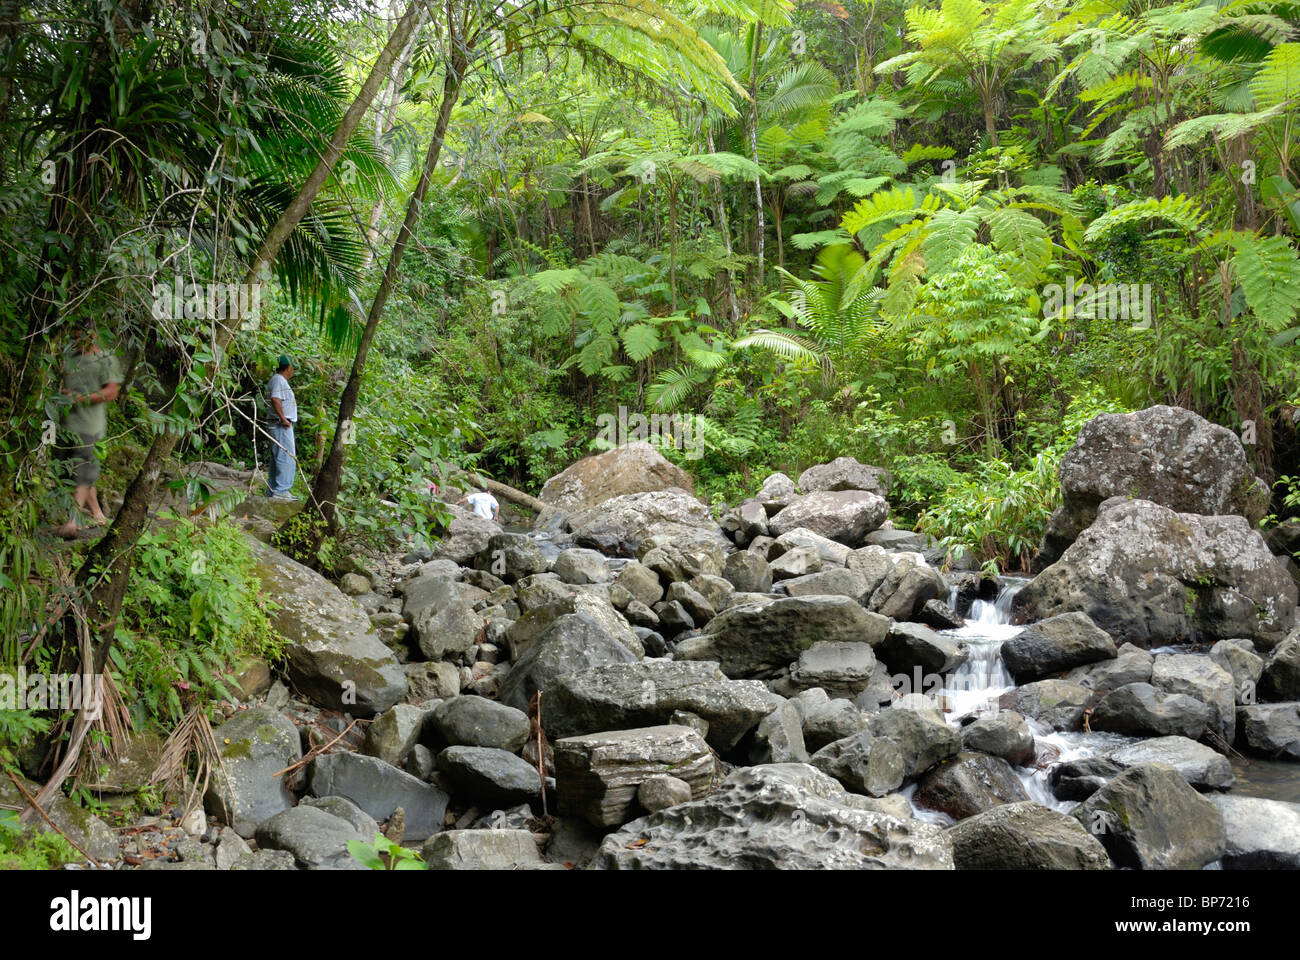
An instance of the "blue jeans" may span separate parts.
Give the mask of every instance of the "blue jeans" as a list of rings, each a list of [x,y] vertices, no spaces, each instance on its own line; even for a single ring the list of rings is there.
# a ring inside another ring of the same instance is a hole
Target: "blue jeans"
[[[267,471],[268,477],[267,496],[287,495],[293,485],[296,463],[296,451],[293,425],[285,427],[277,423],[268,426],[271,437]]]

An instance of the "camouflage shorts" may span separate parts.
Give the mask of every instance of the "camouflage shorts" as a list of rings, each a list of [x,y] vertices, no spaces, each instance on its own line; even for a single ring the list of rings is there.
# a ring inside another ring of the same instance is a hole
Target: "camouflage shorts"
[[[100,476],[101,468],[95,450],[96,441],[100,438],[85,434],[76,434],[81,443],[60,444],[57,450],[58,458],[66,463],[65,471],[70,471],[66,476],[70,484],[76,486],[93,486]]]

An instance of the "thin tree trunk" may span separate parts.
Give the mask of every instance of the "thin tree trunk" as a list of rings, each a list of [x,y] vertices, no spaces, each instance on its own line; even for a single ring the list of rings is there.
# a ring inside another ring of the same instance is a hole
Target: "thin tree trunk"
[[[753,162],[759,166],[759,157],[757,143],[757,128],[759,121],[759,114],[757,88],[762,31],[762,23],[755,25],[754,43],[751,58],[750,89],[751,107],[749,136]],[[765,231],[765,219],[761,181],[761,175],[757,170],[754,175],[756,226],[756,244],[758,289],[761,291],[764,279]]]
[[[418,226],[424,200],[436,170],[451,112],[458,97],[466,64],[465,54],[456,46],[454,36],[450,45],[454,51],[447,69],[440,109],[419,182],[408,203],[405,217],[390,255],[385,273],[372,302],[347,383],[341,396],[334,434],[329,453],[314,480],[311,496],[303,511],[315,511],[318,520],[293,539],[295,551],[307,557],[314,556],[324,533],[335,530],[337,500],[341,485],[350,423],[355,411],[368,354],[408,245]],[[291,518],[281,528],[282,535],[297,518]]]
[[[724,190],[720,178],[713,183],[716,194],[716,206],[719,225],[723,237],[726,254],[729,260],[732,255],[732,246],[725,204]],[[729,312],[733,325],[739,322],[739,311],[734,288],[734,275],[729,267],[727,273],[727,291]],[[706,134],[708,153],[716,152],[714,137],[706,116],[703,122]]]
[[[172,430],[165,430],[156,437],[125,494],[123,506],[104,536],[96,543],[77,572],[77,584],[91,587],[90,621],[101,640],[94,656],[93,673],[101,673],[112,648],[115,624],[131,572],[134,548],[146,524],[149,510],[165,465],[181,436]],[[299,192],[267,234],[243,280],[250,285],[261,281],[326,181],[345,146],[369,108],[383,80],[414,29],[418,15],[414,2],[398,23],[352,105],[347,110],[317,164]],[[214,386],[225,350],[243,318],[235,310],[228,320],[214,323],[211,366],[206,372],[209,389]],[[39,800],[47,800],[62,784],[53,780],[42,789]],[[75,623],[69,618],[64,642],[75,636]]]

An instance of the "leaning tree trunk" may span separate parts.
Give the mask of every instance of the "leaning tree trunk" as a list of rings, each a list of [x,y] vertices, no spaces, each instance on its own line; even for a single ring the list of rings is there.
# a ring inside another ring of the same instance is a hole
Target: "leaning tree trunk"
[[[134,548],[146,525],[149,510],[165,465],[181,436],[169,428],[156,437],[134,479],[126,490],[123,506],[104,536],[96,543],[77,572],[77,585],[90,588],[90,602],[88,613],[94,634],[101,638],[93,654],[93,673],[101,674],[113,644],[114,630],[131,572]],[[419,14],[414,2],[398,23],[353,103],[347,110],[311,174],[264,239],[243,281],[248,284],[259,282],[274,261],[322,187],[413,30]],[[232,317],[214,325],[213,366],[207,371],[209,387],[214,385],[225,350],[243,318],[235,310]],[[42,807],[60,790],[64,777],[54,777],[41,790],[36,799]],[[76,619],[70,614],[65,618],[64,643],[76,642]],[[73,725],[73,739],[90,721],[82,710]]]
[[[346,446],[350,443],[351,423],[355,411],[368,354],[410,240],[417,228],[424,200],[436,170],[451,112],[458,97],[467,61],[463,52],[455,46],[453,37],[453,54],[446,73],[441,106],[419,181],[410,199],[383,277],[371,305],[347,383],[341,397],[330,451],[314,480],[310,497],[302,513],[315,512],[315,522],[302,525],[297,516],[289,518],[281,528],[277,538],[281,546],[308,562],[312,562],[325,535],[336,528],[338,495],[341,487],[343,466],[346,459]]]

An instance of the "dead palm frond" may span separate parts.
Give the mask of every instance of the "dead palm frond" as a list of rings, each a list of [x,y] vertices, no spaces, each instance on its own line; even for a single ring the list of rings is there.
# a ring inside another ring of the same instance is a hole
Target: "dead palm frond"
[[[179,724],[164,744],[159,761],[149,779],[149,784],[162,784],[165,793],[173,790],[184,791],[187,779],[191,785],[186,795],[181,820],[193,810],[206,792],[214,770],[226,779],[226,785],[229,790],[229,779],[224,767],[219,747],[209,722],[204,704],[199,698],[192,698]],[[187,776],[192,758],[194,762],[194,771],[192,779]]]

